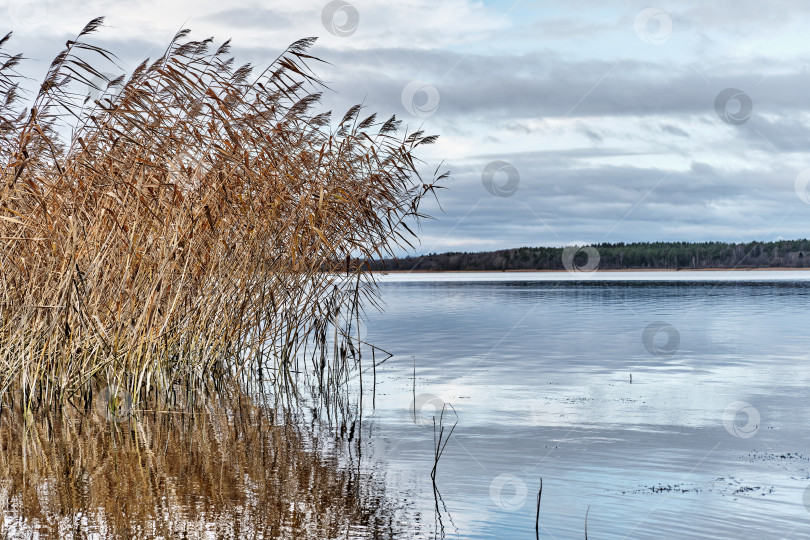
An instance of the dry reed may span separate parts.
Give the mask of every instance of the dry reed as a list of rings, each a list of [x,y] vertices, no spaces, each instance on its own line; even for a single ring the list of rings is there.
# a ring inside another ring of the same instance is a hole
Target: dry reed
[[[194,396],[220,394],[256,381],[269,381],[287,394],[294,393],[293,372],[317,373],[322,392],[342,384],[359,358],[358,343],[346,332],[346,322],[359,320],[363,306],[375,301],[374,278],[363,261],[392,255],[396,248],[409,245],[414,233],[405,222],[423,217],[418,206],[447,176],[436,172],[428,184],[421,179],[414,150],[435,140],[421,131],[399,134],[400,121],[361,117],[362,106],[352,107],[334,127],[328,113],[314,113],[323,86],[308,65],[320,61],[307,53],[315,38],[299,40],[255,77],[250,66],[235,66],[227,42],[215,48],[212,39],[193,41],[181,30],[157,60],[140,64],[129,76],[110,81],[103,72],[117,57],[87,40],[102,26],[102,18],[91,21],[54,60],[36,93],[22,92],[17,67],[24,57],[4,52],[11,34],[0,40],[0,349],[0,407],[20,407],[26,415],[39,408],[92,407],[93,394],[126,395],[136,409],[194,402]],[[307,345],[310,365],[297,366]],[[102,92],[98,99],[88,98],[88,87]]]

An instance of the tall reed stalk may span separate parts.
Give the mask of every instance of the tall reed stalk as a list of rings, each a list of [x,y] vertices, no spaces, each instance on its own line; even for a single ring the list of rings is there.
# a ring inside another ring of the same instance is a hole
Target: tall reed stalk
[[[42,84],[32,93],[25,93],[16,69],[24,57],[4,52],[12,34],[0,41],[0,407],[20,407],[27,413],[41,407],[91,407],[94,394],[126,392],[136,408],[194,402],[195,396],[226,392],[257,380],[272,381],[278,391],[293,393],[292,374],[300,369],[318,373],[324,385],[340,386],[357,358],[341,323],[359,317],[363,305],[374,300],[375,282],[363,261],[392,254],[414,237],[406,222],[423,217],[418,206],[447,176],[435,174],[429,184],[420,179],[414,150],[437,139],[420,131],[400,134],[397,118],[360,117],[362,106],[353,106],[334,126],[328,112],[314,112],[323,85],[307,65],[320,61],[307,53],[316,39],[297,40],[257,76],[249,65],[235,66],[227,42],[215,48],[213,39],[189,40],[187,30],[179,31],[160,58],[140,64],[129,76],[110,80],[103,72],[117,57],[87,40],[104,23],[101,17],[90,22],[53,61]],[[304,346],[309,346],[312,365],[297,366]],[[90,87],[102,93],[97,100],[88,97]],[[331,332],[340,337],[330,351]]]

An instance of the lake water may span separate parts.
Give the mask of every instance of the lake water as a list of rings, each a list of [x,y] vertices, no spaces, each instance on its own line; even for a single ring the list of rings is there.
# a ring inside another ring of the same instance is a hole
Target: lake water
[[[382,314],[371,310],[360,336],[394,354],[376,369],[377,387],[373,392],[370,348],[364,348],[362,409],[356,369],[344,382],[353,392],[315,396],[323,406],[281,401],[268,390],[252,400],[212,401],[193,411],[139,411],[116,422],[72,410],[23,422],[21,414],[6,410],[0,426],[0,538],[433,538],[506,539],[535,537],[536,499],[541,477],[540,538],[584,538],[586,511],[589,538],[709,539],[810,538],[810,272],[670,272],[401,274],[381,278]],[[432,483],[435,437],[443,425],[444,448]],[[305,372],[299,381],[306,390],[312,379]],[[335,380],[343,386],[344,371]]]
[[[810,538],[810,272],[612,272],[575,279],[563,273],[394,274],[381,279],[384,313],[369,312],[367,338],[395,355],[377,369],[376,410],[366,412],[363,429],[389,485],[387,494],[418,510],[422,520],[401,524],[402,537],[493,538],[534,538],[538,484],[543,481],[540,520],[540,538],[583,538],[587,508],[590,538]],[[434,460],[434,419],[445,403],[445,436],[456,419],[457,424],[438,464],[436,483],[441,499],[435,498],[430,473]]]

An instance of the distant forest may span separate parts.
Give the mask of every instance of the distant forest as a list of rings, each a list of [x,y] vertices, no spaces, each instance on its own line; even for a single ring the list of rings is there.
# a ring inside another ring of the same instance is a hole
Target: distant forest
[[[810,241],[803,239],[791,241],[732,243],[712,242],[692,243],[684,242],[622,243],[604,243],[592,246],[598,254],[598,270],[639,269],[680,269],[737,268],[741,269],[764,268],[797,268],[810,267]],[[496,271],[519,270],[565,270],[562,251],[566,250],[568,265],[592,269],[596,261],[590,259],[596,258],[592,249],[537,247],[520,248],[476,253],[456,252],[374,261],[369,262],[373,270],[426,271]]]

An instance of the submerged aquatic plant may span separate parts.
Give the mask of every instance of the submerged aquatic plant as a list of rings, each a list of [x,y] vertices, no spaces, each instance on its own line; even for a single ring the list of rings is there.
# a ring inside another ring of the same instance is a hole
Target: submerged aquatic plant
[[[308,65],[320,61],[307,53],[315,38],[297,41],[257,76],[249,65],[235,66],[227,42],[215,48],[212,39],[193,41],[183,29],[157,60],[140,64],[129,76],[109,77],[100,64],[115,65],[114,54],[87,41],[103,24],[101,17],[90,22],[53,61],[36,93],[23,92],[17,69],[24,57],[5,53],[11,34],[0,41],[0,406],[21,404],[26,414],[39,407],[92,407],[93,394],[126,395],[135,409],[193,403],[195,397],[242,387],[249,381],[271,381],[277,389],[293,393],[292,374],[300,370],[316,373],[322,385],[340,385],[359,356],[344,324],[361,317],[361,306],[374,300],[374,278],[363,261],[392,255],[396,247],[409,246],[413,233],[405,221],[420,218],[419,202],[434,193],[446,174],[437,175],[427,184],[419,176],[414,150],[437,139],[420,131],[400,134],[397,118],[361,117],[362,106],[354,106],[333,127],[329,113],[314,113],[323,86]],[[308,344],[310,365],[296,365]]]

